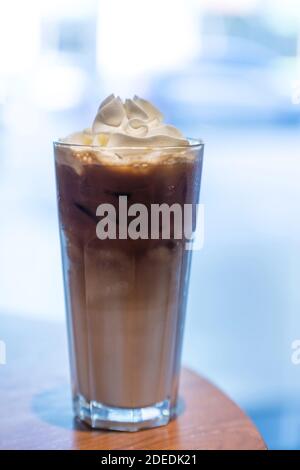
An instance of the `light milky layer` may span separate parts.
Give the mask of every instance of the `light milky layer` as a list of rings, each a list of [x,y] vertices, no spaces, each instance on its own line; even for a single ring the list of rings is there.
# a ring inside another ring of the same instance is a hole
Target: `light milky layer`
[[[131,149],[126,148],[122,149],[113,149],[98,147],[86,147],[61,145],[56,148],[56,159],[58,163],[72,167],[78,174],[83,174],[85,166],[93,164],[102,164],[108,166],[114,167],[120,171],[121,166],[125,171],[136,172],[147,171],[151,166],[159,164],[162,165],[173,165],[180,162],[189,163],[193,163],[195,159],[195,153],[192,148],[184,147],[175,149],[171,151],[169,148],[156,150],[152,149],[137,148]]]
[[[116,97],[112,94],[101,103],[91,128],[78,132],[72,134],[61,140],[63,143],[89,145],[103,147],[108,149],[114,147],[148,147],[187,146],[189,143],[178,129],[170,125],[163,123],[163,117],[159,110],[149,102],[135,95],[132,99],[126,99],[124,103],[119,97]]]

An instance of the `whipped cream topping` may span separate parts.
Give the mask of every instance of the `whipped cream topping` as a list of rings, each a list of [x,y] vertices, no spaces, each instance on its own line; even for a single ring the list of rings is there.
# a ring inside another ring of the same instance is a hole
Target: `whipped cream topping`
[[[159,110],[149,102],[137,96],[132,99],[127,99],[123,102],[120,98],[112,94],[105,99],[100,105],[93,123],[92,127],[83,131],[74,133],[61,140],[66,143],[99,146],[108,148],[117,147],[176,146],[185,146],[190,145],[188,141],[176,127],[163,123],[163,116]]]

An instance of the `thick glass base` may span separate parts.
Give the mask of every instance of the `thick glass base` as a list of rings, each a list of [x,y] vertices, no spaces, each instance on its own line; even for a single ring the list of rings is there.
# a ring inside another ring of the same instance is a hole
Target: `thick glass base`
[[[110,407],[95,401],[88,402],[82,395],[76,395],[73,400],[74,412],[77,418],[91,426],[92,428],[132,432],[147,428],[156,427],[166,425],[174,414],[171,409],[169,399],[143,408],[126,408]]]

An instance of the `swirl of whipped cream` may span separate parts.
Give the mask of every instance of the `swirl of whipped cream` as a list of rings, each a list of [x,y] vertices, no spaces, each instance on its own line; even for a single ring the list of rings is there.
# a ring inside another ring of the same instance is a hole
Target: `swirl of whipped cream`
[[[82,132],[74,133],[63,140],[66,142],[102,146],[109,148],[113,147],[166,146],[184,146],[189,144],[180,131],[174,127],[163,123],[163,117],[159,110],[149,102],[135,95],[132,99],[126,99],[124,103],[120,98],[112,94],[105,99],[100,105],[95,118],[91,129],[87,129]]]

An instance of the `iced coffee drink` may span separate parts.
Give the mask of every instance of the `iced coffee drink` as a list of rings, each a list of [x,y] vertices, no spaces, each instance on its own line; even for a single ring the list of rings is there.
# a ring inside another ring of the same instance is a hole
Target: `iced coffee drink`
[[[74,405],[75,415],[93,427],[132,431],[165,424],[175,415],[180,367],[180,359],[187,295],[191,251],[184,232],[179,237],[176,211],[169,210],[169,228],[165,230],[161,207],[183,209],[185,205],[195,206],[198,201],[202,162],[203,146],[201,142],[188,140],[174,127],[164,124],[161,113],[150,103],[138,97],[124,102],[111,94],[100,106],[92,127],[55,142],[55,157],[59,214]],[[154,220],[153,213],[160,216]],[[180,217],[179,225],[184,224]]]

